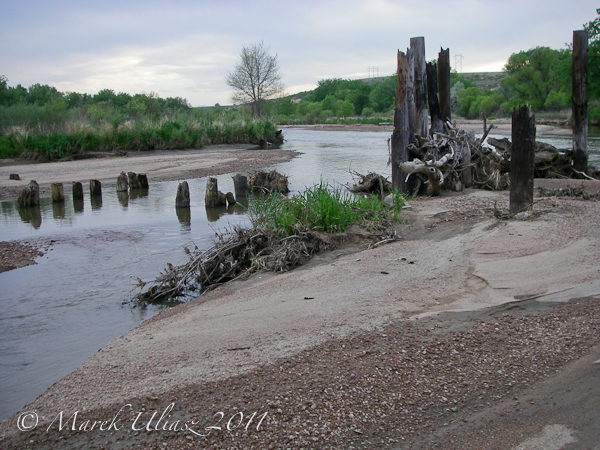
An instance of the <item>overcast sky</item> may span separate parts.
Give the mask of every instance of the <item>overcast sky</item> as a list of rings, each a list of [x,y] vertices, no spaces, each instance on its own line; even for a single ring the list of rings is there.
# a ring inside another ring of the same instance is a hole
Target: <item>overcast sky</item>
[[[130,0],[66,1],[4,0],[0,9],[0,74],[7,77],[10,85],[50,84],[60,90],[93,93],[105,88],[131,93],[155,92],[162,97],[184,97],[194,106],[230,104],[230,91],[223,78],[235,66],[242,46],[263,41],[277,57],[288,94],[313,89],[319,80],[330,78],[356,79],[374,73],[381,76],[394,74],[397,49],[405,51],[411,37],[425,36],[426,60],[436,59],[441,46],[450,49],[451,65],[455,66],[455,55],[462,55],[462,72],[500,71],[511,54],[539,46],[561,49],[572,41],[572,32],[597,17],[598,2],[589,0],[439,0],[288,1],[196,0]]]

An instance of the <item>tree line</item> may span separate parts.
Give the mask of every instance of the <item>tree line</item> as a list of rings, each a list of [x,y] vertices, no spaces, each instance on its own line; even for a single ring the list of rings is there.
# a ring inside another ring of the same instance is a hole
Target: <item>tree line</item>
[[[25,156],[55,160],[92,151],[113,151],[196,148],[211,144],[251,143],[259,144],[261,140],[273,141],[276,137],[276,126],[267,118],[254,118],[247,107],[228,110],[220,107],[206,108],[192,108],[186,100],[179,97],[160,98],[156,93],[130,94],[104,89],[93,95],[72,92],[64,93],[51,86],[35,84],[27,88],[18,85],[14,87],[9,86],[6,77],[0,76],[0,157]]]

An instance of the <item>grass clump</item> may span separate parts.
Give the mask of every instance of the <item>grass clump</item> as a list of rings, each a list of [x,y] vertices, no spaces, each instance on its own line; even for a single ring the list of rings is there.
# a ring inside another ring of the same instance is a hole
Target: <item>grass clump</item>
[[[290,198],[286,198],[275,193],[251,203],[249,214],[254,227],[270,229],[283,237],[291,236],[297,233],[314,230],[327,233],[344,232],[350,225],[364,221],[379,222],[388,219],[391,211],[393,219],[397,219],[404,203],[404,198],[396,193],[392,195],[393,205],[391,209],[383,204],[379,198],[374,196],[355,196],[339,189],[333,189],[329,184],[320,183]]]
[[[261,271],[285,272],[299,265],[315,254],[333,248],[345,239],[349,227],[353,224],[362,223],[378,244],[396,239],[391,223],[391,218],[397,218],[404,203],[404,196],[393,193],[392,207],[384,205],[378,196],[368,197],[355,196],[339,189],[334,189],[326,183],[320,183],[290,198],[286,198],[276,193],[252,200],[249,212],[252,224],[252,229],[237,228],[226,234],[219,235],[214,246],[207,250],[185,249],[190,261],[180,266],[168,265],[164,272],[152,282],[137,281],[141,292],[134,296],[134,302],[138,304],[179,302],[190,299],[205,291],[243,275]]]

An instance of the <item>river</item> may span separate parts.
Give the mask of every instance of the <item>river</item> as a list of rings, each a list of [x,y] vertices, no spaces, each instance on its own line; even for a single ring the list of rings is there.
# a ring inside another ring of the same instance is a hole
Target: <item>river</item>
[[[211,246],[216,233],[248,224],[248,219],[242,210],[219,210],[208,215],[204,203],[205,178],[189,180],[192,204],[190,216],[178,215],[173,205],[178,182],[152,183],[146,196],[120,198],[114,193],[104,192],[101,205],[92,204],[87,196],[81,209],[68,195],[63,209],[53,206],[49,199],[41,199],[40,216],[22,216],[14,202],[1,202],[0,207],[0,240],[40,240],[50,245],[50,250],[33,265],[0,274],[0,385],[0,421],[5,419],[77,367],[112,339],[126,332],[158,312],[159,307],[133,308],[126,302],[135,284],[135,277],[151,281],[168,262],[176,264],[187,260],[182,247],[193,245],[204,248]],[[335,185],[352,184],[351,170],[361,173],[376,172],[390,177],[391,170],[387,165],[389,132],[329,131],[286,129],[284,149],[299,151],[301,156],[274,168],[289,176],[292,194],[322,181]],[[590,136],[590,165],[600,165],[600,138]],[[538,138],[561,148],[571,147],[570,138],[562,136],[544,136]],[[217,176],[221,192],[233,191],[232,174]]]

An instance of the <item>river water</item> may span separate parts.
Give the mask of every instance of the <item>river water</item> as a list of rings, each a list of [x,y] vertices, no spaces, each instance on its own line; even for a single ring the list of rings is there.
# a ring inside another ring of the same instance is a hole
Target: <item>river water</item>
[[[178,182],[152,183],[146,196],[118,197],[114,191],[104,190],[101,204],[92,204],[86,195],[83,205],[74,204],[68,195],[63,208],[54,207],[49,199],[42,199],[39,212],[27,214],[17,208],[14,202],[0,202],[0,240],[34,239],[49,243],[51,249],[33,265],[0,274],[0,374],[0,420],[5,419],[77,367],[112,339],[126,332],[159,311],[159,307],[133,308],[126,303],[138,277],[144,280],[153,280],[168,262],[175,264],[187,261],[182,247],[193,245],[206,249],[212,245],[215,234],[250,222],[242,209],[207,211],[204,205],[205,178],[189,180],[192,206],[188,216],[178,214],[173,205]],[[335,185],[352,184],[351,170],[363,174],[374,171],[389,177],[392,170],[387,166],[389,133],[285,129],[286,142],[281,148],[301,152],[300,157],[274,167],[289,177],[292,194],[322,181]],[[600,165],[600,138],[590,137],[590,165]],[[562,148],[570,148],[570,138],[559,136],[538,136],[542,140]],[[230,174],[218,176],[219,189],[224,192],[234,190]]]

